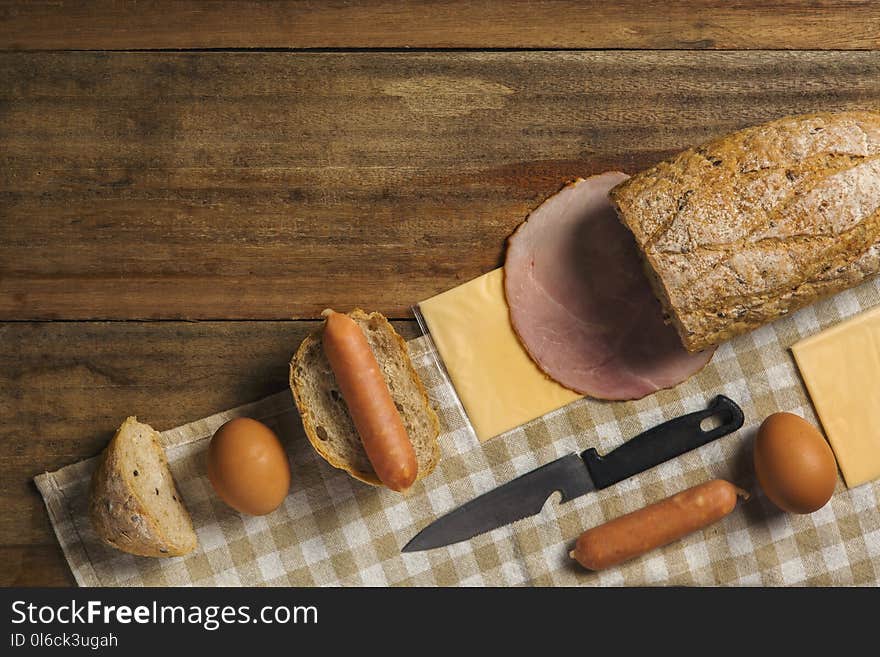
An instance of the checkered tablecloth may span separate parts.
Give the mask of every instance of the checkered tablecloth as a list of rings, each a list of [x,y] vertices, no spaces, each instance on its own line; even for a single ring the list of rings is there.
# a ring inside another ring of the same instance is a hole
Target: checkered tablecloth
[[[362,484],[322,461],[308,445],[289,391],[164,432],[162,436],[176,481],[191,513],[199,539],[199,549],[185,558],[155,559],[130,556],[101,545],[91,530],[87,515],[87,489],[95,458],[35,478],[76,581],[86,586],[191,585],[575,585],[874,585],[880,584],[880,481],[849,490],[840,481],[830,504],[810,515],[790,515],[777,510],[754,484],[751,447],[758,423],[770,413],[785,409],[817,422],[788,348],[795,341],[880,302],[880,281],[873,281],[721,346],[703,372],[680,386],[634,402],[618,403],[582,400],[480,445],[458,407],[451,384],[436,366],[428,337],[409,342],[411,354],[441,418],[443,457],[435,472],[404,496]],[[440,515],[503,482],[568,453],[595,446],[604,454],[643,430],[675,416],[698,409],[720,392],[741,404],[747,420],[742,430],[612,487],[559,506],[552,498],[540,515],[456,545],[422,553],[401,554],[400,548],[418,531]],[[751,491],[753,497],[721,522],[627,564],[599,573],[585,572],[567,556],[581,531],[715,477],[725,478]],[[244,517],[224,505],[213,493],[205,471],[205,449],[215,428],[236,416],[256,417],[275,429],[286,445],[293,470],[292,491],[281,508],[265,517]]]

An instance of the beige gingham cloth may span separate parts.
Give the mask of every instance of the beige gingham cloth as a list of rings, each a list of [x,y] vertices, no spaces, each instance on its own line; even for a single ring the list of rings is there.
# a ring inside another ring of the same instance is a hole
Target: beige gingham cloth
[[[96,462],[93,458],[35,478],[76,582],[85,586],[196,585],[371,585],[569,585],[877,585],[880,581],[880,481],[849,490],[840,481],[830,504],[810,515],[790,515],[777,510],[754,485],[751,447],[757,425],[770,413],[786,409],[817,422],[787,347],[797,340],[880,302],[880,282],[875,280],[719,347],[710,364],[697,376],[676,388],[628,404],[581,400],[480,445],[458,407],[451,385],[436,365],[428,337],[409,342],[410,351],[442,420],[442,460],[434,473],[404,496],[362,484],[322,461],[306,441],[289,391],[162,433],[176,481],[192,515],[199,540],[199,549],[187,557],[164,559],[136,558],[101,545],[91,531],[86,512],[88,482]],[[399,551],[424,525],[475,496],[561,456],[595,445],[603,454],[642,431],[675,416],[701,408],[719,392],[741,404],[747,421],[741,430],[612,487],[558,506],[555,495],[541,514],[459,544],[426,552],[403,554]],[[715,477],[726,478],[751,491],[754,496],[719,523],[622,566],[598,573],[584,571],[567,554],[581,531]],[[245,517],[225,506],[212,491],[205,473],[205,450],[212,432],[228,419],[240,416],[257,417],[277,431],[287,447],[293,470],[292,491],[281,508],[265,517]]]

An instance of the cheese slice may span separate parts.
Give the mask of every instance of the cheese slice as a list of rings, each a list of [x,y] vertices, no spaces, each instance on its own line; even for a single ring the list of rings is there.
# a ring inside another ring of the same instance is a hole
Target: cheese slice
[[[461,402],[478,438],[483,441],[557,409],[582,397],[547,377],[532,360],[521,344],[512,327],[503,288],[503,269],[499,268],[469,282],[420,303],[419,308]]]
[[[791,348],[817,413],[831,445],[848,487],[853,487],[880,477],[880,306],[798,342]]]

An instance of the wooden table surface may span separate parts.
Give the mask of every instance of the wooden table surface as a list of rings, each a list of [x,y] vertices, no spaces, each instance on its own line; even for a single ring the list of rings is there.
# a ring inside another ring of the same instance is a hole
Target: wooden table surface
[[[568,178],[617,169],[632,172],[710,136],[782,115],[819,110],[880,108],[880,3],[856,1],[539,1],[409,2],[394,0],[354,3],[332,0],[285,2],[10,2],[0,3],[0,585],[74,584],[31,477],[98,453],[124,417],[133,413],[161,430],[286,388],[288,359],[324,307],[377,309],[394,319],[405,338],[417,335],[409,306],[501,264],[505,238],[531,208]]]

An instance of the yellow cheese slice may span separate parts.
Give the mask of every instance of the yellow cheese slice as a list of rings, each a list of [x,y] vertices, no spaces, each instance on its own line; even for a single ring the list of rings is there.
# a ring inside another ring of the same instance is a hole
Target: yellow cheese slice
[[[880,477],[880,306],[798,342],[792,348],[794,356],[820,420],[831,445],[848,487],[854,487]]]
[[[536,365],[522,346],[511,325],[503,288],[503,269],[499,268],[469,282],[420,303],[419,307],[451,380],[478,438],[483,441],[568,404],[582,396],[549,379]]]

